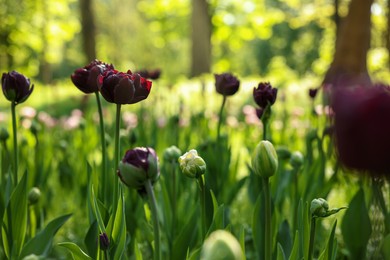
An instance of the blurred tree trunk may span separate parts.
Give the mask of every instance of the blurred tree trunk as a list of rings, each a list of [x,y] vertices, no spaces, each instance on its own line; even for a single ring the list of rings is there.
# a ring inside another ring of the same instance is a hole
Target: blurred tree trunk
[[[206,0],[192,0],[192,16],[191,20],[192,36],[192,42],[191,65],[191,76],[197,76],[201,74],[210,72],[211,62],[211,18],[209,12],[209,8],[208,4]]]
[[[390,0],[388,0],[387,3],[388,3],[387,10],[387,30],[386,45],[389,57],[390,57]],[[390,69],[390,58],[388,58],[388,66]]]
[[[339,13],[339,0],[334,0],[334,14],[333,18],[336,26],[336,37],[339,34],[340,30],[341,19]],[[337,41],[338,37],[337,37],[336,38],[336,47],[337,45]]]
[[[335,86],[340,85],[366,84],[371,82],[367,69],[367,53],[370,47],[370,40],[371,36],[370,32],[371,28],[371,6],[374,0],[351,0],[349,7],[349,13],[343,20],[341,25],[339,34],[337,35],[336,48],[333,61],[325,76],[323,83],[326,84],[331,84]]]
[[[81,17],[82,33],[83,45],[83,49],[88,63],[95,59],[96,57],[96,46],[95,27],[94,14],[93,10],[92,5],[93,0],[79,0],[80,5]]]
[[[42,46],[43,44],[42,53],[40,54],[39,69],[39,77],[41,81],[45,84],[49,84],[51,82],[52,78],[52,72],[51,65],[47,60],[46,58],[48,46],[48,38],[47,34],[49,17],[47,5],[47,1],[46,0],[42,0],[42,14],[44,18],[41,30]]]

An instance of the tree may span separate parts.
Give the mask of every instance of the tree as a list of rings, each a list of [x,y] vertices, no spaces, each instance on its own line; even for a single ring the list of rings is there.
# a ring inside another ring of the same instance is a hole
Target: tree
[[[209,8],[208,4],[206,0],[192,0],[192,16],[191,21],[192,35],[191,33],[192,40],[191,63],[191,76],[197,76],[201,74],[210,72],[211,62],[211,33],[212,29],[211,22],[211,18],[209,12]]]
[[[371,6],[374,0],[351,0],[349,7],[349,12],[342,22],[339,34],[337,35],[336,48],[333,61],[325,76],[323,83],[326,84],[338,85],[353,84],[363,84],[371,82],[367,69],[367,53],[370,47],[371,31]]]
[[[87,61],[87,63],[95,59],[96,57],[96,45],[95,28],[94,13],[92,8],[92,4],[93,0],[80,0],[81,22],[82,28],[83,48]]]

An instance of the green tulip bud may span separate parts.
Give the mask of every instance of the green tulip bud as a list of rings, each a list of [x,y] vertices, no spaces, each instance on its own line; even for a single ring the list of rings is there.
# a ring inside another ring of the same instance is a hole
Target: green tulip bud
[[[199,156],[198,155],[196,150],[193,149],[178,158],[178,162],[179,160],[180,167],[182,171],[187,177],[194,178],[198,178],[205,173],[206,169],[206,164],[204,160]]]
[[[278,159],[283,160],[285,160],[290,159],[291,155],[291,154],[290,150],[286,147],[278,147],[277,149],[276,147],[276,152],[278,156]]]
[[[310,211],[312,215],[317,217],[321,217],[325,216],[329,208],[328,202],[322,198],[317,198],[319,199],[313,199],[311,203],[310,210]]]
[[[33,205],[37,203],[39,200],[41,196],[41,193],[39,189],[40,188],[34,187],[29,191],[28,195],[28,199],[29,205]]]
[[[210,235],[205,241],[202,249],[201,256],[200,260],[243,260],[243,255],[242,250],[238,241],[232,234],[227,231],[223,230],[217,230],[210,234]]]
[[[256,174],[264,178],[267,178],[272,176],[276,173],[278,166],[278,157],[275,149],[271,142],[264,140],[263,140],[256,146],[255,151],[252,157],[252,167],[255,173]]]
[[[169,146],[171,147],[166,148],[164,152],[163,157],[166,162],[177,162],[179,157],[180,157],[182,153],[180,149],[178,147],[174,146]]]
[[[4,141],[3,142],[7,140],[9,138],[9,134],[6,128],[2,127],[1,129],[0,127],[0,141]]]
[[[290,163],[293,168],[298,169],[301,167],[304,161],[304,159],[302,153],[298,151],[296,151],[292,153],[290,159]]]

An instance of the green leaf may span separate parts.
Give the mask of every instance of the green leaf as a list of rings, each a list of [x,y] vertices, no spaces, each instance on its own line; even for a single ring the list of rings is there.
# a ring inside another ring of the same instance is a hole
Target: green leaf
[[[134,239],[134,252],[135,260],[143,260],[142,254],[139,248],[138,243],[136,239]]]
[[[72,214],[68,214],[57,218],[53,220],[42,230],[34,237],[27,242],[23,248],[22,252],[20,257],[22,258],[26,256],[31,254],[40,255],[46,256],[51,248],[53,237],[64,224],[68,220]]]
[[[196,260],[200,259],[200,258],[202,247],[200,247],[196,249],[190,254],[189,258],[188,255],[186,259],[189,260]]]
[[[241,226],[239,237],[239,240],[240,244],[243,254],[243,260],[247,259],[246,258],[245,243],[245,230],[244,226]]]
[[[264,233],[265,219],[264,200],[264,196],[262,191],[256,202],[253,214],[252,225],[252,232],[254,244],[255,249],[258,256],[258,259],[264,259]]]
[[[63,247],[69,250],[72,255],[73,259],[78,260],[88,260],[93,259],[87,255],[79,246],[73,243],[69,242],[61,242],[63,243],[58,243],[58,247],[59,246]]]
[[[310,234],[309,210],[309,206],[307,202],[304,204],[302,200],[303,199],[301,199],[298,206],[298,215],[297,222],[298,220],[299,241],[299,259],[301,259],[307,254],[309,246]]]
[[[277,243],[277,260],[286,260],[286,258],[285,254],[283,250],[283,248],[280,243]]]
[[[352,200],[349,206],[344,215],[341,227],[342,234],[346,245],[350,253],[351,259],[364,259],[366,254],[366,250],[367,244],[371,234],[371,224],[368,213],[365,201],[363,189],[360,189],[355,195]]]
[[[98,248],[98,244],[97,241],[99,234],[97,221],[95,218],[95,221],[91,224],[85,237],[84,241],[85,247],[86,245],[87,252],[92,258],[97,259],[96,257]]]
[[[293,245],[292,250],[290,255],[289,260],[294,260],[301,259],[301,257],[299,255],[299,243],[300,245],[299,238],[299,233],[297,230],[296,232]]]
[[[387,234],[387,235],[383,240],[382,250],[384,257],[384,259],[390,259],[390,234]]]
[[[190,218],[189,216],[188,221],[184,226],[184,227],[180,229],[181,231],[177,237],[175,238],[172,251],[172,259],[185,259],[187,251],[192,241],[192,240],[196,238],[197,231],[199,227],[196,223],[199,218],[198,211],[194,209],[190,214]]]
[[[102,233],[106,233],[105,225],[104,224],[99,208],[98,202],[94,193],[94,191],[93,186],[90,186],[90,198],[93,200],[91,204],[97,221],[99,228],[100,232]]]
[[[125,209],[124,200],[123,190],[121,186],[120,187],[120,197],[119,195],[117,210],[115,215],[115,219],[113,223],[112,236],[113,241],[115,244],[115,250],[114,259],[121,259],[123,253],[125,249],[126,235]]]
[[[224,206],[223,204],[219,206],[215,196],[214,197],[214,193],[211,191],[210,191],[212,199],[214,211],[213,212],[213,219],[211,224],[208,230],[206,237],[214,231],[218,229],[223,229],[225,228],[224,211]]]
[[[337,220],[336,220],[333,225],[332,230],[329,236],[326,247],[323,251],[318,259],[319,260],[331,260],[336,258],[336,255],[333,255],[335,251],[335,247],[337,247],[337,245],[335,241],[335,232],[337,224]]]
[[[26,232],[27,222],[27,182],[26,173],[24,175],[12,193],[3,218],[2,231],[2,237],[4,248],[5,255],[9,258],[18,258],[21,252],[24,242]]]
[[[292,241],[290,233],[290,228],[288,223],[287,220],[284,220],[281,224],[278,231],[277,236],[277,240],[280,245],[283,249],[284,254],[289,255],[290,255],[292,246]]]

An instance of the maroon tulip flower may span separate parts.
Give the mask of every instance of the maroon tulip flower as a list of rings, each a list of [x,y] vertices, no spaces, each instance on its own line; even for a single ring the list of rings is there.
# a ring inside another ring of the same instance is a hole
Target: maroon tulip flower
[[[71,79],[74,85],[83,92],[87,94],[93,93],[99,91],[98,84],[98,76],[109,70],[113,70],[115,68],[111,63],[110,65],[96,59],[94,61],[82,68],[76,69],[72,75],[71,74]]]
[[[390,86],[378,85],[373,87],[341,88],[336,89],[333,95],[332,103],[335,114],[334,129],[337,151],[340,160],[346,167],[370,173],[375,175],[390,174],[390,156],[389,152],[390,142]]]
[[[314,99],[315,98],[317,94],[319,89],[317,88],[311,88],[313,89],[309,89],[309,95],[311,99]]]
[[[119,104],[131,104],[136,103],[147,98],[151,90],[152,82],[142,77],[138,74],[134,74],[129,70],[127,73],[119,72],[115,70],[110,70],[101,75],[98,78],[98,82],[101,94],[108,102]]]
[[[7,100],[8,100],[17,104],[23,103],[30,95],[32,92],[34,88],[34,84],[30,85],[30,80],[22,74],[19,73],[15,71],[10,72],[2,74],[2,89],[3,93]]]
[[[272,86],[268,83],[262,82],[258,84],[258,87],[253,89],[253,93],[254,101],[255,101],[257,105],[264,109],[269,105],[273,105],[275,103],[277,96],[277,88],[272,88]]]
[[[221,74],[214,74],[215,78],[215,83],[216,91],[220,94],[225,96],[229,96],[233,95],[237,92],[239,88],[240,82],[236,77],[229,73],[225,73]]]
[[[145,69],[135,72],[135,74],[139,74],[142,77],[148,79],[155,80],[159,78],[160,78],[161,74],[161,70],[160,69],[148,70]]]
[[[145,183],[147,180],[151,180],[153,184],[159,177],[158,158],[154,149],[142,147],[138,147],[127,151],[125,155],[118,165],[118,175],[123,183],[127,186],[134,189],[143,191]]]

